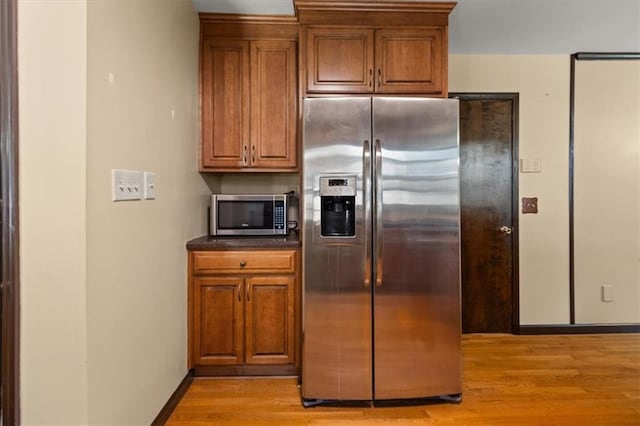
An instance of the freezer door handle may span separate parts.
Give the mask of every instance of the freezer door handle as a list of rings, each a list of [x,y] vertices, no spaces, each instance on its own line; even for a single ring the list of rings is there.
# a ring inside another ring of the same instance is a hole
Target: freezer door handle
[[[378,287],[382,286],[383,272],[383,240],[382,236],[383,232],[382,221],[382,208],[383,204],[382,199],[382,164],[381,141],[376,138],[374,145],[374,168],[375,184],[374,188],[375,196],[375,202],[374,206],[375,212],[375,227],[374,231],[375,235],[375,241],[374,243],[376,272],[375,276],[376,286]]]
[[[363,195],[364,217],[364,236],[365,258],[364,281],[364,286],[368,288],[371,284],[372,266],[372,257],[371,236],[372,220],[371,216],[372,206],[372,200],[371,195],[372,191],[371,184],[371,145],[369,140],[365,140],[363,144]]]

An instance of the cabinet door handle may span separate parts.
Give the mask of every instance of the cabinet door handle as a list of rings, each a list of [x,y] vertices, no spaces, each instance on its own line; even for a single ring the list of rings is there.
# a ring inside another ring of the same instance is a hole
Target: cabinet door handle
[[[238,296],[238,301],[241,302],[242,286],[242,282],[238,284],[238,290],[237,288]]]
[[[246,165],[247,163],[247,147],[245,144],[243,147],[243,164]]]
[[[246,286],[245,285],[246,297],[246,301],[249,302],[250,300],[250,285],[248,282]]]
[[[369,87],[372,87],[373,74],[373,70],[371,69],[369,69]]]
[[[379,69],[377,70],[378,78],[378,87],[381,87],[381,70]]]
[[[255,162],[255,145],[252,145],[252,158],[251,160],[253,165]]]

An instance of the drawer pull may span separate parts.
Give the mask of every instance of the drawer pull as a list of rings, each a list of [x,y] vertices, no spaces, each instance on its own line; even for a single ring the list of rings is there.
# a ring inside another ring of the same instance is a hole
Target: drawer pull
[[[240,262],[240,267],[243,268],[246,266],[246,260],[245,262],[244,260]]]

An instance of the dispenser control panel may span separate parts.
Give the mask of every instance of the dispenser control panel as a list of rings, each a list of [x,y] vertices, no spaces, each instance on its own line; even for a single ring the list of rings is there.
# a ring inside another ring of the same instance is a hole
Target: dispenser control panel
[[[356,196],[356,176],[322,176],[319,178],[320,182],[320,196]]]

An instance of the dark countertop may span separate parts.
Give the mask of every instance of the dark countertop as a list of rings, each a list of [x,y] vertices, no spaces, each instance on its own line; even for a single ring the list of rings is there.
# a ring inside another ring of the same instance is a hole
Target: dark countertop
[[[205,235],[186,242],[186,248],[189,250],[223,250],[246,249],[274,249],[285,248],[292,249],[299,248],[301,244],[297,233],[291,232],[288,236],[284,237],[276,236],[228,236],[220,237]]]

